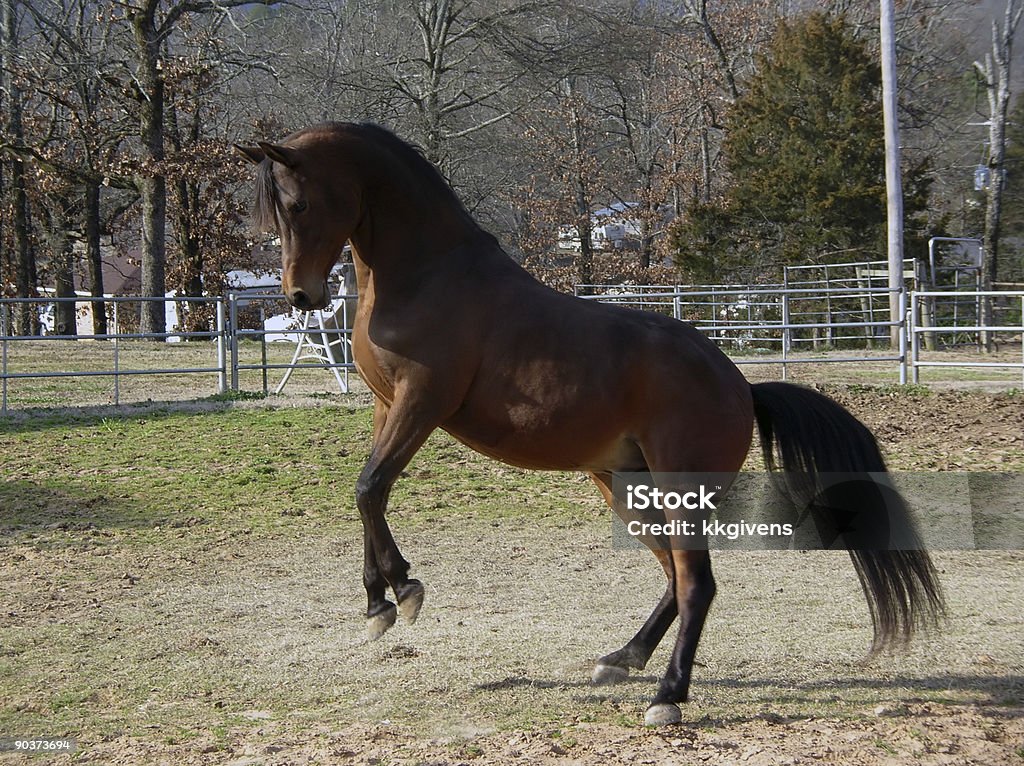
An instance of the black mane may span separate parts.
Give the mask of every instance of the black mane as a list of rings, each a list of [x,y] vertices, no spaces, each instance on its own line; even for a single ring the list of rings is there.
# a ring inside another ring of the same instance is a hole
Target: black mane
[[[277,213],[281,204],[278,198],[276,182],[273,177],[271,160],[264,158],[257,167],[254,202],[252,214],[254,228],[260,232],[276,231],[277,226]]]

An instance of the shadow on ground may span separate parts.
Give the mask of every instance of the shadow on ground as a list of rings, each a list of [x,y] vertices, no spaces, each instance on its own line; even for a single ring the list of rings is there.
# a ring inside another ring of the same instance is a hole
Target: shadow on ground
[[[263,396],[231,397],[219,396],[187,401],[153,401],[131,404],[39,408],[19,410],[9,410],[7,417],[0,417],[0,435],[35,432],[54,428],[65,429],[72,424],[79,426],[93,426],[105,423],[144,417],[149,420],[183,414],[196,414],[221,412],[245,402],[252,406],[251,401],[255,400],[265,407]]]
[[[838,694],[860,690],[884,691],[889,689],[912,693],[907,701],[927,701],[933,704],[944,704],[942,697],[934,694],[946,690],[957,697],[948,701],[952,705],[1001,706],[1005,717],[1024,718],[1024,676],[1017,674],[995,675],[941,674],[925,676],[902,674],[884,678],[852,677],[803,681],[786,680],[784,691],[780,691],[777,679],[729,677],[701,680],[698,685],[707,688],[763,690],[758,696],[763,703],[790,702],[800,704],[812,704],[821,699],[821,693],[834,692]],[[493,691],[518,688],[557,689],[575,688],[597,690],[587,680],[572,681],[512,676],[503,679],[475,685],[479,691]],[[589,702],[601,701],[609,695],[614,696],[615,686],[601,687],[608,694],[584,693],[582,701]],[[641,683],[650,686],[657,683],[655,676],[631,676],[627,684]],[[909,714],[903,705],[897,705],[890,710],[886,709],[885,715],[896,717]],[[751,717],[736,716],[723,719],[718,723],[735,723],[758,719],[760,714]],[[913,690],[919,690],[927,699],[914,697]]]
[[[0,481],[0,545],[5,544],[13,534],[70,531],[104,530],[114,528],[144,528],[160,524],[161,520],[140,513],[133,503],[99,494],[92,488],[65,483],[64,488],[58,489],[24,480]]]

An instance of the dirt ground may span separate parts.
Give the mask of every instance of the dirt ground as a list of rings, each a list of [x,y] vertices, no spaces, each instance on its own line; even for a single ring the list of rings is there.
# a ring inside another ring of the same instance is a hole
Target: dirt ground
[[[81,732],[77,754],[38,759],[54,763],[275,765],[302,764],[416,765],[579,764],[775,764],[1024,766],[1024,551],[942,551],[934,554],[947,594],[949,621],[902,653],[862,663],[871,636],[866,609],[848,558],[830,552],[722,551],[714,558],[719,590],[700,648],[692,695],[681,724],[656,730],[642,728],[642,713],[669,655],[662,646],[646,670],[618,687],[592,687],[588,681],[592,659],[623,644],[643,620],[662,590],[660,570],[648,553],[612,548],[610,520],[585,482],[566,480],[566,493],[581,497],[578,521],[524,519],[515,523],[442,521],[411,534],[395,531],[429,592],[420,620],[415,626],[399,624],[378,643],[363,637],[360,541],[356,535],[327,539],[314,528],[300,540],[251,542],[242,537],[215,541],[201,551],[66,551],[18,546],[0,547],[0,627],[28,620],[52,626],[53,651],[85,677],[90,704],[113,711],[105,725]],[[948,392],[920,395],[854,388],[830,390],[873,428],[894,468],[925,471],[1021,471],[1024,464],[1024,398]],[[28,714],[38,702],[25,693],[16,702]],[[0,763],[20,763],[17,755],[0,753]],[[0,646],[0,658],[18,650]]]

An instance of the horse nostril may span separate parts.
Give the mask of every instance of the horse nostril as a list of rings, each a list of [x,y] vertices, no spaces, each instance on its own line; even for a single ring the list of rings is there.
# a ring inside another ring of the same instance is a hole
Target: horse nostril
[[[306,292],[302,290],[294,290],[289,296],[289,301],[294,307],[304,311],[309,311],[312,307],[312,302]]]

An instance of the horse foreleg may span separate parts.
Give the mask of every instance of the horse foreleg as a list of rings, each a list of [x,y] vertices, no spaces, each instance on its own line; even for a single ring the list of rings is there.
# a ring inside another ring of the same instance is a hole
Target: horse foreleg
[[[363,581],[368,603],[366,612],[369,638],[373,640],[380,638],[397,620],[397,607],[386,598],[387,581],[384,577],[378,564],[377,556],[369,526],[364,523],[363,535],[364,545],[364,558]],[[373,417],[374,433],[373,445],[376,445],[387,419],[388,407],[381,399],[375,397],[374,419]]]
[[[393,405],[390,409],[378,401],[375,411],[375,438],[370,457],[356,484],[356,500],[364,530],[364,585],[368,597],[367,620],[370,639],[378,638],[393,625],[398,612],[410,623],[415,621],[422,605],[424,594],[423,583],[408,577],[409,564],[400,553],[385,517],[388,498],[394,482],[434,428],[431,422],[415,415],[415,409]],[[386,585],[390,585],[395,594],[398,606],[386,599]]]
[[[368,633],[371,640],[375,640],[381,637],[395,622],[397,618],[397,607],[386,598],[386,591],[387,583],[377,563],[377,556],[369,530],[364,525],[364,559],[363,582],[367,595],[368,603],[366,612]]]
[[[369,565],[364,565],[364,584],[367,590],[369,605],[367,615],[370,638],[378,638],[395,622],[395,606],[384,597],[384,582],[391,586],[398,603],[398,612],[410,623],[415,621],[423,601],[424,589],[422,583],[408,577],[410,565],[401,554],[385,518],[385,512],[390,489],[402,468],[393,469],[391,461],[384,464],[376,463],[372,458],[357,482],[356,496],[367,542],[366,548]]]

